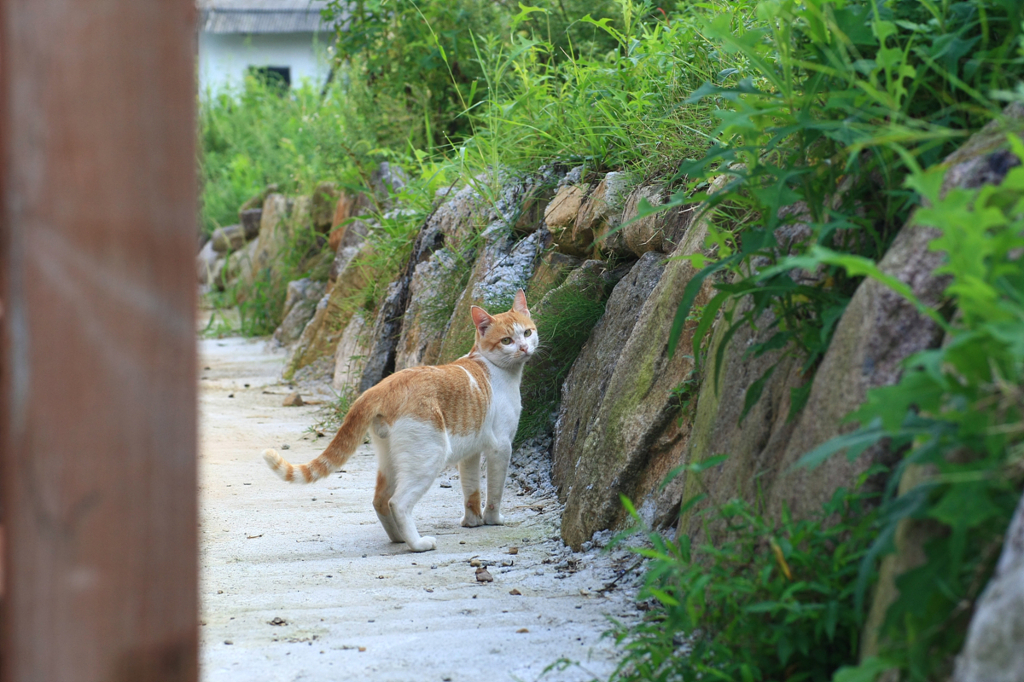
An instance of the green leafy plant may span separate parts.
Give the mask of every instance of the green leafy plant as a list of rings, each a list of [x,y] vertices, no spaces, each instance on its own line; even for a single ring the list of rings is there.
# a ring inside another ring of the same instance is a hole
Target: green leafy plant
[[[372,128],[381,145],[394,150],[409,146],[429,152],[461,141],[476,132],[473,119],[465,114],[487,97],[483,67],[477,41],[492,39],[507,43],[511,31],[545,34],[554,47],[548,57],[560,61],[578,52],[604,52],[612,48],[612,40],[602,31],[577,21],[587,12],[608,19],[616,14],[613,0],[542,0],[516,14],[515,4],[505,5],[484,0],[455,0],[451,2],[417,2],[410,0],[358,0],[354,2],[330,0],[323,15],[337,27],[337,68],[348,78],[364,83],[353,103]]]
[[[909,357],[899,384],[870,390],[866,403],[848,417],[862,426],[817,448],[801,460],[802,466],[812,466],[843,450],[851,460],[884,437],[891,440],[890,448],[906,451],[890,484],[889,498],[881,509],[881,531],[864,561],[857,597],[864,599],[866,576],[881,556],[893,551],[897,531],[903,524],[928,522],[933,528],[923,546],[928,561],[896,578],[899,594],[889,607],[880,632],[881,653],[868,672],[895,667],[912,680],[934,679],[948,672],[952,657],[961,646],[971,605],[983,588],[1024,483],[1024,268],[1021,259],[1024,248],[1024,167],[1012,168],[1000,185],[973,190],[954,188],[942,197],[942,168],[914,174],[907,183],[925,199],[927,207],[919,210],[914,221],[937,231],[930,248],[944,254],[944,263],[935,274],[951,278],[945,293],[956,306],[942,347]],[[895,496],[897,483],[907,476],[920,481],[903,495]],[[1015,154],[1024,159],[1024,143],[1010,138]]]
[[[285,92],[261,79],[249,77],[241,89],[201,94],[198,104],[199,172],[201,183],[201,225],[206,234],[218,227],[238,223],[238,207],[272,183],[284,194],[309,193],[320,182],[334,180],[357,191],[365,185],[355,164],[368,162],[368,153],[376,145],[355,113],[344,89],[338,83],[323,93],[305,82]]]
[[[632,549],[650,560],[639,598],[654,605],[638,625],[617,624],[610,632],[624,651],[624,658],[611,678],[614,682],[714,680],[745,682],[760,680],[829,680],[835,668],[857,659],[861,619],[855,605],[855,578],[875,529],[866,494],[839,489],[814,519],[794,520],[786,512],[778,522],[768,520],[747,503],[733,500],[712,511],[712,519],[724,529],[724,538],[695,547],[688,536],[668,541],[660,533],[647,531],[649,546]],[[639,525],[639,517],[628,498],[622,500]]]
[[[756,22],[744,24],[728,13],[704,23],[704,35],[739,65],[702,86],[689,101],[715,100],[718,144],[703,158],[682,164],[680,174],[690,179],[686,189],[661,209],[693,201],[691,192],[719,173],[729,179],[721,190],[704,198],[713,219],[708,244],[712,259],[688,285],[676,317],[669,349],[673,351],[701,284],[715,274],[717,294],[706,306],[692,345],[698,358],[703,337],[720,314],[728,327],[715,359],[716,377],[730,337],[742,326],[771,325],[769,338],[747,350],[754,356],[782,348],[801,357],[804,377],[811,377],[862,274],[820,260],[809,272],[773,267],[788,256],[819,247],[877,262],[915,206],[915,196],[902,185],[907,174],[938,161],[970,133],[999,114],[1000,104],[982,94],[983,88],[1007,87],[1024,75],[1024,63],[1018,50],[1024,8],[1017,3],[988,0],[940,3],[775,0],[758,5]],[[755,402],[774,365],[747,391],[747,410]],[[803,408],[810,382],[794,390],[791,415]]]

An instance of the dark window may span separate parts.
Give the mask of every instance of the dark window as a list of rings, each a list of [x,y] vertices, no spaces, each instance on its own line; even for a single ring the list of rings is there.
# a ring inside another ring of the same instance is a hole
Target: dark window
[[[251,75],[269,85],[275,85],[285,89],[289,88],[291,83],[290,71],[290,67],[268,66],[252,66],[248,68]]]

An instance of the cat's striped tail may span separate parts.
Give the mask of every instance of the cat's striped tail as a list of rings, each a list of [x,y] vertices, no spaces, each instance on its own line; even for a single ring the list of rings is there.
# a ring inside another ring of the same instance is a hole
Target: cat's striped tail
[[[325,477],[345,464],[356,448],[362,443],[366,433],[377,413],[376,406],[370,395],[365,394],[353,403],[338,432],[324,451],[309,463],[295,466],[286,460],[274,449],[266,449],[263,454],[266,463],[284,480],[290,482],[310,483]]]

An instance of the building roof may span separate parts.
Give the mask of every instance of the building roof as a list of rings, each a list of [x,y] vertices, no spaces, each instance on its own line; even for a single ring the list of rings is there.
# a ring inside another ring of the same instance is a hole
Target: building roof
[[[321,11],[327,4],[326,0],[197,0],[200,13],[200,31],[219,34],[294,33],[327,31],[331,28],[322,20]]]

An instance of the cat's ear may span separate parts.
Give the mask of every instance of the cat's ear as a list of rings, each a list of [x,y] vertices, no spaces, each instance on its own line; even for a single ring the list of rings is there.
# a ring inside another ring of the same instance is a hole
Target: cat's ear
[[[524,290],[521,289],[516,292],[512,308],[514,312],[530,317],[530,313],[527,306],[526,296]]]
[[[481,336],[485,335],[487,330],[493,322],[493,317],[480,307],[476,306],[472,306],[470,311],[474,323]]]

